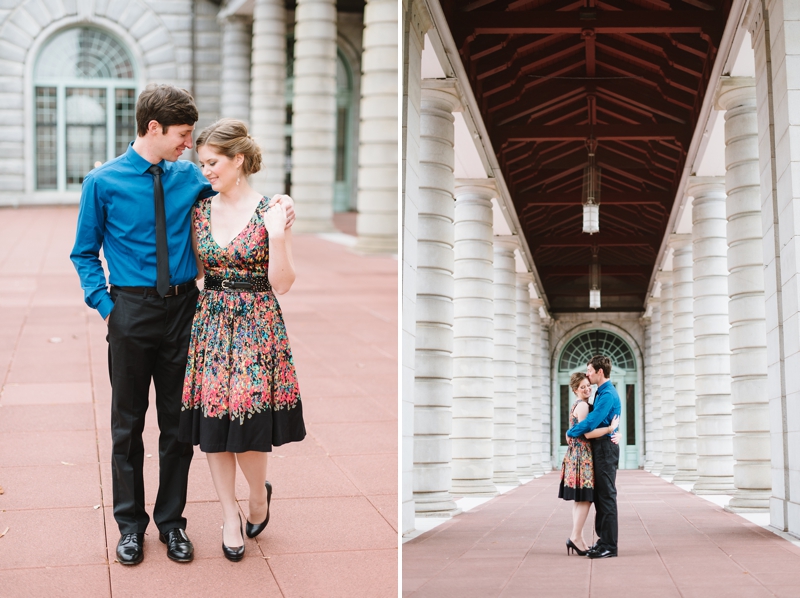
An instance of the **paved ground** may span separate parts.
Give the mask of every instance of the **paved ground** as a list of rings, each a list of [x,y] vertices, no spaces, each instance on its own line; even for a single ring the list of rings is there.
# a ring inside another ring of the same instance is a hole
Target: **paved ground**
[[[602,560],[566,555],[565,541],[571,530],[571,504],[557,498],[559,476],[555,471],[482,504],[403,544],[403,596],[446,598],[536,597],[647,598],[724,598],[800,597],[800,547],[743,518],[644,471],[622,471],[618,477],[620,525],[619,558]],[[593,510],[584,532],[588,540],[593,528]]]
[[[196,452],[190,476],[187,530],[195,545],[196,561],[185,566],[169,561],[152,522],[146,538],[144,563],[128,569],[113,561],[119,534],[111,510],[110,463],[110,392],[106,362],[105,325],[96,313],[85,307],[76,275],[69,260],[77,211],[74,207],[37,209],[0,209],[0,487],[0,593],[3,597],[76,596],[190,596],[380,597],[397,595],[397,263],[393,258],[359,257],[342,245],[312,236],[296,237],[295,251],[298,279],[292,291],[281,300],[298,368],[308,435],[304,442],[277,448],[270,458],[268,476],[274,487],[270,527],[256,540],[247,539],[245,560],[232,564],[221,555],[221,513],[202,452]],[[145,433],[147,458],[145,472],[148,504],[154,500],[157,484],[157,425],[151,408]],[[247,487],[240,473],[237,490],[243,515],[247,513]]]

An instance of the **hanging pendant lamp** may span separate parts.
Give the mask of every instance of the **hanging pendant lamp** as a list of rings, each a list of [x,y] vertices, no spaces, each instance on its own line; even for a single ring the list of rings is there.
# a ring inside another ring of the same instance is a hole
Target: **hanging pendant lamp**
[[[592,260],[590,270],[589,283],[590,281],[589,298],[589,305],[590,309],[599,309],[601,305],[600,274],[599,253],[599,248],[596,246],[592,246]]]
[[[599,211],[601,176],[601,169],[596,165],[595,158],[595,154],[597,143],[592,137],[587,141],[588,155],[588,164],[584,167],[582,200],[583,208],[583,232],[591,235],[599,232]]]

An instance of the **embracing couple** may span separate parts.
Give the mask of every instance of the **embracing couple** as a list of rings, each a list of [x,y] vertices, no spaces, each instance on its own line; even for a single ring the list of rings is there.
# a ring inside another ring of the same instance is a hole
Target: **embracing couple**
[[[137,136],[124,154],[92,170],[84,179],[72,260],[79,275],[87,304],[97,310],[108,326],[108,364],[112,390],[111,414],[113,499],[114,513],[121,535],[116,552],[119,563],[132,566],[143,560],[144,533],[151,519],[145,509],[143,432],[151,382],[154,386],[159,434],[159,486],[152,515],[170,560],[191,562],[195,551],[186,531],[185,507],[189,469],[195,444],[205,452],[223,515],[222,551],[228,560],[240,561],[244,554],[244,532],[234,491],[237,461],[250,487],[246,535],[253,538],[268,524],[272,487],[266,479],[267,454],[275,446],[304,439],[305,429],[293,359],[276,294],[288,292],[295,278],[291,247],[292,199],[284,195],[267,199],[249,186],[247,177],[261,169],[261,151],[241,121],[225,118],[204,130],[196,139],[200,168],[190,161],[178,161],[184,150],[192,148],[198,110],[189,92],[167,85],[149,85],[139,96],[136,107]],[[108,282],[99,256],[101,248],[109,271]],[[198,290],[196,279],[204,278],[203,291]]]
[[[570,386],[577,399],[571,408],[569,421],[570,427],[566,433],[568,447],[563,461],[559,491],[559,498],[575,501],[573,507],[573,530],[566,542],[568,555],[570,550],[593,559],[617,557],[618,521],[615,482],[619,459],[619,444],[620,434],[617,430],[621,408],[619,395],[609,379],[611,375],[611,363],[608,357],[597,355],[588,362],[586,375],[580,372],[573,374],[570,380]],[[596,509],[595,528],[598,539],[594,545],[588,547],[583,538],[583,527],[593,501]],[[592,384],[597,386],[593,407],[589,402]]]

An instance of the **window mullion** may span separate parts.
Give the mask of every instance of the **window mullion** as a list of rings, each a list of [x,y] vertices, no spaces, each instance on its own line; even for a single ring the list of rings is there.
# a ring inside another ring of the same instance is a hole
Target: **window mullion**
[[[107,98],[106,102],[107,110],[107,132],[107,156],[106,161],[112,160],[115,156],[115,104],[114,87],[112,83],[107,86]]]
[[[65,87],[62,83],[57,86],[57,101],[56,105],[57,115],[56,131],[57,159],[57,189],[62,192],[66,190],[66,98]]]

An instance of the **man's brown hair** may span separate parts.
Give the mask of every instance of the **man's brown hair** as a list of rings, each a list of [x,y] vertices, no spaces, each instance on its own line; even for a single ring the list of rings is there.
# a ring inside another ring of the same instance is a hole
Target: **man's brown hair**
[[[173,125],[194,125],[198,119],[198,111],[192,96],[185,90],[164,84],[150,84],[142,92],[137,100],[136,109],[137,132],[140,137],[146,136],[149,122],[155,119],[162,127],[162,133],[166,134],[169,127]]]
[[[608,357],[601,355],[593,356],[587,365],[591,365],[596,372],[602,369],[604,373],[604,378],[610,378],[612,368],[610,359]]]

